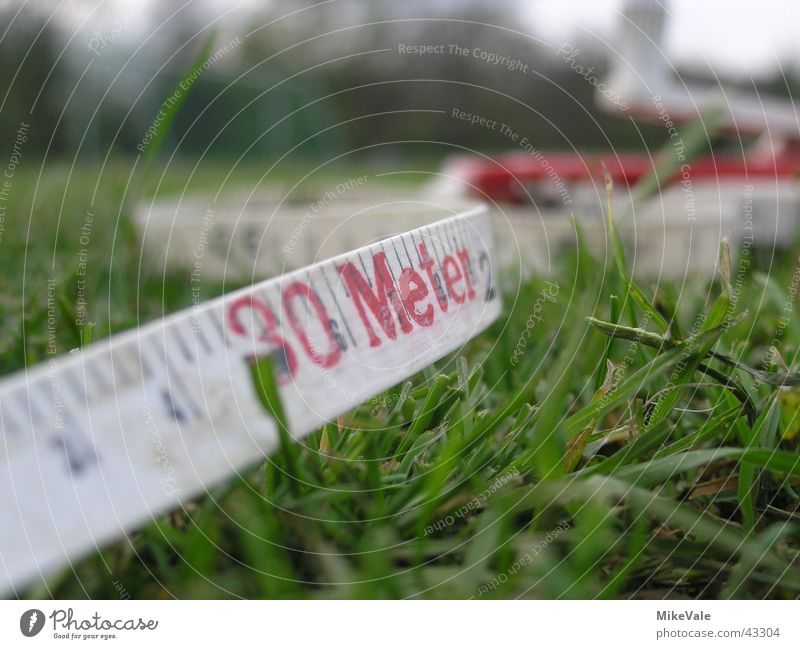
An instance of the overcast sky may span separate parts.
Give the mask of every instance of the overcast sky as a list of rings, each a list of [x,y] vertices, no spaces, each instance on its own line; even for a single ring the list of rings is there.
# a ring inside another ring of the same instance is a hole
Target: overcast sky
[[[776,68],[779,62],[784,65],[790,62],[797,66],[800,58],[800,0],[669,0],[666,4],[668,11],[666,53],[673,62],[681,65],[701,63],[705,60],[720,74],[748,76],[768,73]],[[530,16],[538,31],[549,34],[552,40],[574,37],[577,32],[587,31],[605,39],[613,36],[620,19],[619,13],[624,4],[623,0],[531,0]]]

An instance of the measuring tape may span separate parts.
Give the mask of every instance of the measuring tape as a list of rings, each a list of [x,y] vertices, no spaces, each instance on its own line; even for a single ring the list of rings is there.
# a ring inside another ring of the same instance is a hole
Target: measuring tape
[[[136,217],[143,236],[143,255],[162,270],[177,269],[205,279],[251,281],[281,273],[313,261],[304,257],[298,239],[320,258],[357,247],[377,237],[386,220],[414,227],[429,222],[432,215],[441,214],[441,204],[453,206],[487,195],[507,196],[502,191],[481,179],[491,169],[531,204],[493,203],[490,207],[497,262],[513,290],[521,278],[554,274],[557,260],[578,248],[577,234],[570,215],[573,210],[589,252],[598,260],[610,263],[610,252],[607,247],[606,196],[602,178],[596,183],[586,182],[570,188],[569,203],[554,206],[546,201],[537,208],[541,187],[525,187],[514,169],[470,158],[456,161],[417,194],[416,200],[366,183],[351,188],[355,180],[337,186],[344,191],[322,190],[296,201],[276,193],[264,192],[228,196],[223,200],[197,199],[143,206]],[[715,276],[720,240],[726,236],[735,251],[742,243],[747,221],[742,219],[738,190],[731,189],[721,198],[717,185],[694,189],[692,222],[681,216],[685,199],[679,186],[635,209],[628,204],[631,196],[623,184],[614,199],[623,216],[617,223],[634,275],[641,279],[680,279],[687,275],[709,278]],[[754,243],[774,247],[776,239],[792,240],[788,233],[797,220],[787,215],[770,223],[765,205],[771,195],[758,185],[759,226]],[[787,188],[780,189],[788,202]],[[476,190],[486,185],[486,194]]]
[[[202,198],[142,205],[136,214],[137,225],[142,235],[142,256],[149,264],[163,272],[174,271],[188,278],[196,288],[203,281],[253,281],[287,272],[385,236],[387,226],[406,230],[423,226],[445,217],[454,211],[469,209],[476,199],[453,194],[437,195],[435,187],[412,198],[384,188],[360,187],[342,194],[328,190],[318,192],[301,200],[289,200],[275,192],[228,195],[222,199]],[[577,247],[576,233],[568,213],[544,216],[534,208],[505,205],[489,206],[496,267],[504,272],[497,278],[498,282],[506,281],[512,291],[522,278],[553,273],[559,255]],[[584,228],[595,249],[604,249],[605,227],[601,213],[597,222]]]
[[[406,205],[386,204],[379,213],[366,209],[347,218],[271,219],[262,242],[231,232],[223,255],[214,213],[196,213],[191,239],[174,219],[165,230],[154,205],[143,224],[145,255],[162,254],[162,262],[172,264],[171,253],[180,254],[193,277],[230,268],[241,276],[284,269],[292,260],[325,253],[332,244],[360,241],[366,244],[342,255],[289,272],[210,301],[13,376],[0,383],[0,419],[4,440],[0,477],[0,593],[18,589],[158,516],[271,453],[279,443],[277,424],[259,401],[249,366],[253,359],[272,354],[276,361],[281,400],[291,434],[298,439],[455,350],[494,321],[500,312],[491,222],[483,205]],[[253,254],[264,267],[235,264],[249,253],[238,246],[274,246],[273,254]],[[411,231],[380,239],[377,231],[400,226]],[[149,235],[160,241],[160,247],[147,242]]]

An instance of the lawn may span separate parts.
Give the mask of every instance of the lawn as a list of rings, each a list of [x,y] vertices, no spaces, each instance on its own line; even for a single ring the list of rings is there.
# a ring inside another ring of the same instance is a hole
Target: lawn
[[[722,274],[699,282],[634,284],[612,239],[607,259],[593,259],[583,251],[564,256],[555,276],[506,285],[505,312],[491,328],[459,351],[309,436],[299,446],[298,476],[289,475],[281,453],[84,560],[21,595],[67,598],[267,597],[334,598],[675,598],[698,597],[793,598],[800,596],[800,456],[798,450],[800,391],[794,387],[799,327],[794,299],[800,278],[797,256],[778,258],[754,252],[746,265],[722,252]],[[14,191],[1,240],[2,373],[45,360],[52,345],[61,353],[192,304],[186,275],[163,276],[142,266],[127,204],[128,166],[120,160],[104,168],[47,167],[41,176],[32,159],[14,177]],[[159,195],[217,187],[223,170],[208,165],[188,181],[191,167],[176,165],[162,178]],[[203,286],[203,299],[235,287]],[[256,167],[237,174],[241,183],[261,175]],[[56,318],[55,339],[48,337],[47,318]],[[74,325],[85,305],[88,325]]]

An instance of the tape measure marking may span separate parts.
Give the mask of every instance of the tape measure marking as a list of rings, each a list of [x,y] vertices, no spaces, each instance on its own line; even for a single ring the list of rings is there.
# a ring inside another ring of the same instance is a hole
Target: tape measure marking
[[[494,284],[492,233],[486,209],[479,205],[460,214],[229,294],[44,364],[0,382],[0,423],[4,432],[0,466],[0,592],[18,588],[142,524],[269,454],[278,444],[277,426],[258,401],[249,368],[250,360],[270,353],[278,361],[281,396],[292,434],[298,439],[454,350],[491,323],[499,315],[500,303]]]

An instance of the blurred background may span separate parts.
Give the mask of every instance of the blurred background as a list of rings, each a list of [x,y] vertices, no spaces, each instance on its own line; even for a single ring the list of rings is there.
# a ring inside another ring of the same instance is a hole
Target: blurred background
[[[390,2],[219,1],[77,0],[3,1],[0,22],[1,127],[7,148],[21,121],[31,121],[25,155],[83,161],[133,157],[163,103],[214,32],[214,49],[227,48],[192,84],[191,96],[171,129],[162,152],[187,157],[264,159],[286,155],[325,158],[358,150],[364,158],[440,157],[456,146],[492,151],[509,148],[506,137],[432,111],[464,104],[526,132],[539,148],[572,150],[635,149],[665,141],[665,129],[597,109],[594,85],[575,69],[578,65],[602,81],[622,29],[622,2],[581,0]],[[753,29],[752,3],[741,1],[704,5],[680,0],[669,3],[664,54],[680,77],[788,96],[798,88],[800,45],[792,32],[797,7],[787,0],[759,2],[758,29]],[[424,43],[457,45],[519,60],[524,72],[472,56],[401,54],[399,45]]]

